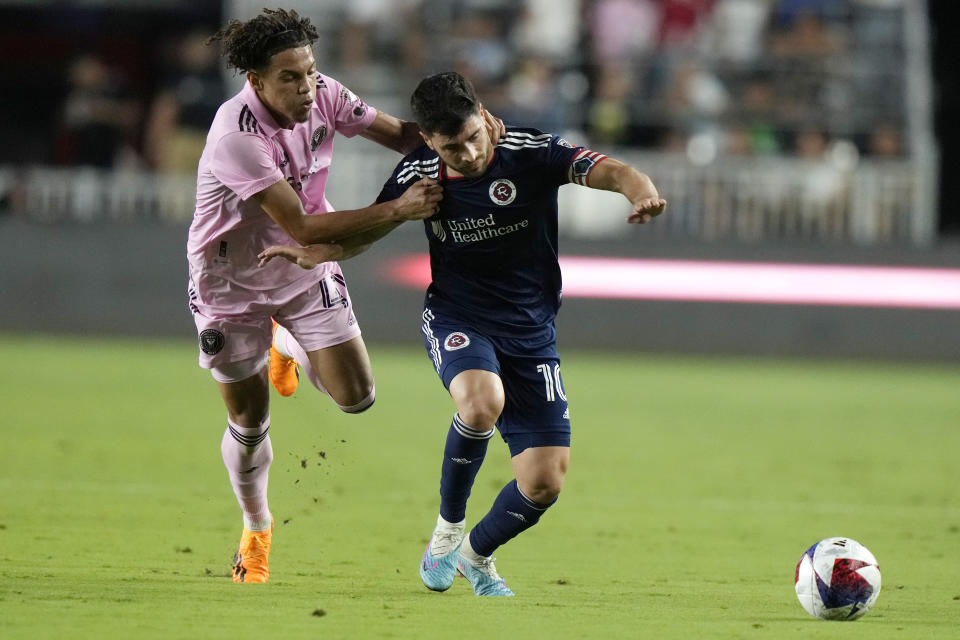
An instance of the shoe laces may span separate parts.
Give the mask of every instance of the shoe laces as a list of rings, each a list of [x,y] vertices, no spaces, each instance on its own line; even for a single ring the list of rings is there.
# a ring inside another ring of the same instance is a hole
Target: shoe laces
[[[502,579],[499,575],[494,565],[495,559],[495,557],[483,558],[473,566],[492,579],[498,581],[502,581]]]
[[[437,556],[441,555],[445,555],[456,548],[463,536],[463,532],[452,530],[446,530],[444,531],[436,531],[433,536],[433,540],[431,543],[431,555]],[[436,550],[440,551],[446,549],[442,553],[434,554],[432,550]]]

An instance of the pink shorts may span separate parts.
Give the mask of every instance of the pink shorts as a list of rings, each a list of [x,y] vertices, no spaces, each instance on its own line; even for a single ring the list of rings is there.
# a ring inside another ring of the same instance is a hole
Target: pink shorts
[[[336,263],[326,263],[318,277],[308,277],[286,286],[264,291],[247,289],[211,274],[192,274],[188,285],[189,305],[197,328],[199,340],[199,366],[209,369],[266,354],[272,342],[272,318],[288,329],[305,351],[309,352],[343,343],[361,334],[341,270]]]

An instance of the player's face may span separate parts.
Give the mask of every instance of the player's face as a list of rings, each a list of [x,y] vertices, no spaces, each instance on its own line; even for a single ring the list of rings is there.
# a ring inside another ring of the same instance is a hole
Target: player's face
[[[288,49],[273,55],[267,68],[259,72],[249,71],[246,76],[264,104],[282,127],[292,127],[294,123],[307,121],[312,106],[316,97],[317,70],[312,49],[309,45]]]
[[[493,147],[481,113],[477,113],[468,118],[459,133],[454,136],[445,136],[441,134],[435,134],[424,137],[429,147],[436,151],[448,168],[467,177],[478,177],[484,173],[492,157]]]

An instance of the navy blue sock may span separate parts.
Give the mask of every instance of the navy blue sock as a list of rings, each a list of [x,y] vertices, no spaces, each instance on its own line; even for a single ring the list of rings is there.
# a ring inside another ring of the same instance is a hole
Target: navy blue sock
[[[470,533],[470,545],[477,554],[488,557],[500,546],[527,529],[535,525],[543,514],[556,500],[548,504],[537,503],[527,497],[519,490],[515,479],[504,487],[497,497],[491,509]]]
[[[484,432],[478,431],[468,426],[455,413],[447,436],[442,466],[440,491],[441,497],[440,514],[443,519],[449,522],[459,522],[465,519],[466,505],[475,479],[484,459],[489,441],[495,429]]]

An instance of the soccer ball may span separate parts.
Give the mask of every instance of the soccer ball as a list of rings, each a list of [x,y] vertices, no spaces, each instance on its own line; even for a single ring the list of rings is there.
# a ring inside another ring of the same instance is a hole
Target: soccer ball
[[[795,588],[798,599],[805,610],[813,616],[825,620],[835,620],[848,621],[860,618],[874,605],[881,588],[881,575],[877,561],[868,549],[851,538],[834,537],[822,540],[812,546],[805,552],[796,566],[795,577]]]

